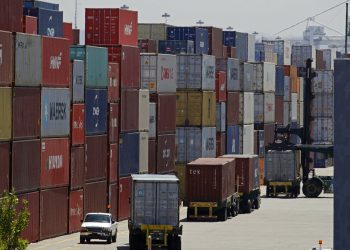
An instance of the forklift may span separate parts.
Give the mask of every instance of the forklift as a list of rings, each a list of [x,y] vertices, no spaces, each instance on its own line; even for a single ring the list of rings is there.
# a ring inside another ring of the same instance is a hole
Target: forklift
[[[308,59],[306,62],[306,68],[303,68],[303,75],[305,80],[304,93],[304,126],[300,128],[291,128],[290,125],[285,127],[276,125],[275,128],[274,141],[265,148],[267,154],[268,150],[284,151],[289,150],[301,152],[301,165],[302,171],[300,179],[290,183],[274,183],[277,185],[267,183],[267,196],[270,196],[270,192],[278,192],[278,189],[285,189],[286,193],[290,193],[290,196],[295,197],[299,196],[301,183],[302,181],[302,191],[305,196],[309,198],[317,198],[324,190],[324,193],[333,193],[333,176],[317,176],[314,169],[309,166],[311,161],[310,154],[312,152],[322,153],[327,157],[333,157],[334,145],[313,145],[311,142],[310,132],[311,112],[311,102],[314,97],[311,91],[312,80],[316,75],[312,68],[312,59]],[[295,135],[299,137],[301,141],[301,144],[294,144],[290,142],[290,135]]]

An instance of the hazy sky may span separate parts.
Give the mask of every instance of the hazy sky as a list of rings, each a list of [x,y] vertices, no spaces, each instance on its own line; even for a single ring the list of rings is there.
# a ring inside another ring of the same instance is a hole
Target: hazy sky
[[[86,7],[104,8],[113,7],[119,7],[124,4],[128,5],[130,9],[139,11],[139,22],[165,22],[161,16],[165,11],[171,15],[168,21],[169,24],[178,25],[194,25],[200,19],[204,21],[206,25],[215,26],[223,28],[230,26],[239,31],[250,32],[258,31],[261,34],[267,34],[272,35],[285,28],[297,22],[321,12],[344,1],[345,0],[239,0],[218,0],[214,1],[204,0],[132,0],[78,0],[78,28],[85,30],[84,17]],[[317,18],[316,21],[344,33],[345,27],[345,4]],[[60,4],[60,9],[64,11],[64,17],[65,21],[74,22],[74,12],[75,0],[46,0]],[[306,26],[306,22],[295,28],[281,34],[282,37],[292,37],[301,36],[302,32]],[[337,35],[339,34],[326,29],[326,33],[330,35]]]

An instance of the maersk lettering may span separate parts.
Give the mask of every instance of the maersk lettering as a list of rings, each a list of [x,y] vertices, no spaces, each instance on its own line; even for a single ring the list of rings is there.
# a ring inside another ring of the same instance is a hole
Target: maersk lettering
[[[49,156],[48,159],[48,170],[58,169],[63,168],[63,155],[52,155],[54,156]]]
[[[66,103],[58,102],[56,103],[50,103],[50,120],[66,120],[67,118],[67,105]]]

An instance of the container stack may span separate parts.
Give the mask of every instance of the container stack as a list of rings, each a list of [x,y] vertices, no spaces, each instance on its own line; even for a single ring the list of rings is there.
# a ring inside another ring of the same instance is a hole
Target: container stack
[[[275,63],[276,61],[277,55],[278,54],[274,52],[274,45],[261,42],[262,43],[255,43],[255,61],[258,62],[268,62]]]

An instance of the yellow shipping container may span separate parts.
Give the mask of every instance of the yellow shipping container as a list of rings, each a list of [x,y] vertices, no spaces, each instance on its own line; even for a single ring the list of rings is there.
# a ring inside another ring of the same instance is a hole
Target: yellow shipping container
[[[187,118],[187,92],[177,92],[176,113],[176,126],[186,126]]]
[[[206,91],[202,92],[188,92],[188,126],[201,126],[205,127],[216,126],[216,97],[215,92],[211,91]]]
[[[0,88],[0,140],[11,140],[12,134],[12,90],[13,89],[4,87],[5,88]]]
[[[176,165],[175,168],[176,175],[178,178],[180,182],[180,199],[184,201],[186,197],[185,198],[186,190],[186,166],[184,165]]]

